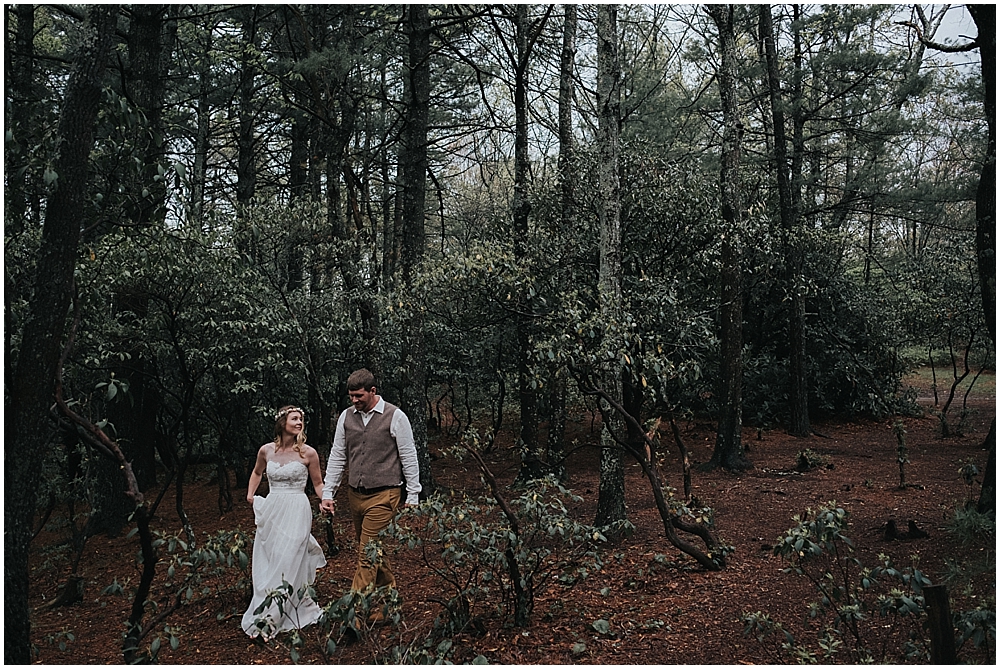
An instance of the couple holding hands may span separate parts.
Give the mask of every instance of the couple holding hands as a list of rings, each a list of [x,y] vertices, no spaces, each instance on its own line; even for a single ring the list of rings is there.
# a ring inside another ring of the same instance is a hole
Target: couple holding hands
[[[246,499],[253,505],[257,529],[252,556],[253,599],[241,622],[244,631],[251,636],[273,637],[276,633],[301,628],[318,621],[323,609],[307,595],[300,596],[299,588],[314,581],[316,570],[326,564],[322,549],[311,533],[312,510],[304,489],[310,481],[320,501],[321,512],[334,514],[334,497],[347,466],[348,501],[358,544],[359,558],[351,589],[358,592],[396,584],[387,559],[375,566],[366,558],[365,548],[393,519],[405,488],[406,506],[418,504],[420,490],[418,460],[408,417],[398,408],[377,395],[374,376],[364,368],[348,376],[347,389],[353,406],[340,414],[325,474],[321,479],[318,453],[305,443],[303,409],[285,405],[276,413],[275,438],[259,448]],[[255,614],[270,592],[281,586],[284,580],[292,586],[292,598],[279,609],[277,602]],[[254,496],[265,472],[269,481],[268,497]]]

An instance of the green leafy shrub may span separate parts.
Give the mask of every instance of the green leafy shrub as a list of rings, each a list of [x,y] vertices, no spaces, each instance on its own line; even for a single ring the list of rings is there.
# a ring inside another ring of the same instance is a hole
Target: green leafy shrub
[[[323,613],[314,624],[275,635],[272,622],[261,615],[268,608],[275,604],[281,614],[290,609],[289,602],[307,596],[316,599],[315,589],[309,584],[303,585],[296,591],[285,581],[281,586],[271,591],[255,612],[255,624],[262,634],[265,642],[278,644],[287,648],[291,661],[296,664],[308,653],[317,652],[329,662],[342,644],[356,642],[366,645],[368,653],[376,664],[451,664],[451,657],[456,649],[451,632],[436,625],[428,633],[403,640],[408,631],[402,626],[402,600],[396,588],[373,588],[362,592],[350,591],[323,607]],[[367,558],[376,566],[383,560],[384,551],[380,541],[371,541],[366,548]],[[375,633],[378,624],[384,627],[385,633]],[[474,663],[485,663],[481,655]]]
[[[955,625],[960,634],[957,644],[960,649],[966,642],[971,640],[976,649],[984,647],[995,649],[989,656],[990,661],[995,664],[995,651],[996,633],[995,629],[996,609],[994,599],[993,603],[981,605],[971,610],[961,612],[955,615]]]
[[[204,585],[208,588],[219,609],[217,617],[221,620],[228,615],[239,613],[245,609],[252,596],[252,579],[248,552],[252,544],[252,537],[240,528],[229,530],[221,530],[207,537],[203,545],[194,551],[194,556],[204,567]]]
[[[287,616],[295,624],[295,628],[289,632],[286,638],[292,661],[297,663],[306,640],[303,634],[303,626],[296,616],[297,610],[293,603],[298,602],[307,597],[315,599],[316,594],[312,584],[305,584],[296,589],[283,578],[281,585],[269,591],[262,602],[253,612],[255,617],[253,624],[259,635],[266,641],[272,641],[277,635],[275,621],[265,613],[273,606],[277,607],[279,619]]]
[[[753,636],[776,658],[789,656],[801,662],[843,662],[862,663],[928,659],[930,655],[922,624],[925,617],[922,590],[932,582],[917,568],[897,569],[888,556],[879,555],[879,565],[868,568],[855,557],[853,543],[845,533],[848,528],[848,512],[831,502],[794,518],[797,524],[780,537],[772,552],[788,564],[784,571],[804,577],[814,585],[819,597],[808,604],[807,616],[819,624],[818,635],[815,644],[800,644],[785,627],[763,612],[743,613],[744,635]],[[876,617],[881,621],[877,624],[871,623]]]
[[[139,630],[133,644],[123,648],[126,655],[133,654],[137,661],[156,662],[165,640],[174,651],[179,647],[183,630],[174,625],[166,624],[161,631],[153,631],[153,624],[158,625],[177,609],[195,603],[210,602],[219,606],[218,620],[225,619],[229,614],[241,612],[249,602],[252,592],[249,558],[245,550],[253,541],[241,528],[222,530],[206,538],[204,545],[197,547],[190,544],[179,534],[153,531],[152,547],[159,557],[158,565],[165,565],[164,577],[156,582],[145,603],[159,613],[155,622]],[[131,578],[120,584],[116,579],[100,593],[107,596],[135,597],[137,589],[132,587]],[[152,638],[146,650],[140,653],[139,644],[152,633]],[[139,532],[134,527],[129,536]]]
[[[508,505],[518,524],[513,526],[496,501],[487,497],[480,498],[435,496],[415,508],[408,508],[386,531],[412,549],[420,549],[424,562],[441,581],[441,598],[432,600],[442,607],[445,616],[436,623],[452,633],[459,633],[470,626],[481,627],[479,607],[487,607],[521,625],[526,624],[538,594],[554,582],[568,588],[602,566],[594,545],[605,539],[598,529],[569,517],[566,501],[581,501],[552,477],[535,481]]]
[[[971,610],[959,611],[954,614],[955,627],[960,634],[956,644],[960,648],[970,641],[975,649],[986,649],[987,655],[985,659],[991,663],[995,663],[995,621],[996,617],[995,592],[996,559],[995,542],[995,519],[992,513],[981,513],[968,504],[956,508],[954,515],[947,525],[947,530],[959,539],[963,547],[968,548],[961,559],[952,558],[946,561],[945,580],[957,593],[969,598],[981,597],[981,587],[983,583],[992,586],[992,593]]]

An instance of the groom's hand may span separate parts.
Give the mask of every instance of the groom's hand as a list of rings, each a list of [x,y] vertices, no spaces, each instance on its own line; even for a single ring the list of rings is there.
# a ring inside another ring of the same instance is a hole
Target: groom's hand
[[[320,510],[325,513],[332,515],[334,515],[335,507],[335,503],[333,499],[322,499],[320,505]]]

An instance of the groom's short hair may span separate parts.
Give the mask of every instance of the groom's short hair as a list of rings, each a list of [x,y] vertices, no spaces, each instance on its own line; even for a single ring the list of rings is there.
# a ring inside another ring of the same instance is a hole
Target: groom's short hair
[[[370,390],[375,387],[375,377],[367,368],[361,368],[351,373],[347,380],[347,387],[348,391],[363,390]]]

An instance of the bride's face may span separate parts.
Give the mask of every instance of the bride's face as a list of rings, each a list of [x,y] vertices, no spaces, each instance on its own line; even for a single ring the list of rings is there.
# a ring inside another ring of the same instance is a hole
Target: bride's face
[[[303,415],[298,412],[291,412],[287,415],[284,427],[284,431],[285,435],[293,437],[302,432],[304,426],[303,423]]]

